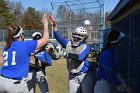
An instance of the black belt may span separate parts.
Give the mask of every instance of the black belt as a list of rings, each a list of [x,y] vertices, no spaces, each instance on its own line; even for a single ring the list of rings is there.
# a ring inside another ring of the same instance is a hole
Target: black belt
[[[16,82],[13,83],[15,84],[20,84],[21,82],[20,81],[16,81]]]

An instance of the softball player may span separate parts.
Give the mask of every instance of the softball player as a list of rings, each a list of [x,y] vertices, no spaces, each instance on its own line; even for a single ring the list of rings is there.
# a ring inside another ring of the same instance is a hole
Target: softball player
[[[31,62],[29,68],[28,79],[27,81],[29,93],[35,93],[36,84],[38,84],[38,85],[40,89],[41,93],[47,93],[49,92],[48,87],[47,79],[45,75],[46,75],[45,68],[47,66],[51,66],[52,64],[52,60],[50,56],[46,50],[45,49],[46,45],[44,46],[35,52],[33,56],[32,54],[33,59],[32,57]],[[34,40],[38,40],[42,38],[42,34],[40,32],[36,32],[32,34],[33,41]]]
[[[6,43],[5,47],[3,51],[3,56],[4,64],[2,66],[0,78],[0,93],[27,93],[27,86],[26,79],[28,74],[30,58],[30,54],[36,51],[34,50],[37,49],[43,46],[47,43],[49,39],[48,26],[48,15],[46,14],[44,14],[44,16],[42,20],[42,22],[44,25],[44,33],[43,38],[39,40],[25,41],[24,40],[24,32],[20,26],[16,25],[10,26],[8,30],[8,34],[7,36]]]
[[[87,59],[88,55],[90,51],[90,46],[85,43],[85,41],[87,38],[87,33],[86,29],[82,27],[78,27],[73,31],[72,36],[72,40],[68,40],[61,37],[59,32],[57,31],[57,27],[55,22],[52,18],[51,22],[54,28],[54,34],[56,39],[62,46],[62,47],[66,49],[67,67],[69,74],[69,82],[68,92],[71,93],[93,93],[94,91],[94,82],[92,73],[89,70],[89,63]]]
[[[97,77],[97,81],[95,85],[94,93],[116,93],[117,89],[116,91],[116,86],[121,86],[122,89],[126,88],[125,87],[125,83],[121,81],[121,80],[117,78],[116,67],[115,57],[114,54],[115,48],[116,48],[120,46],[120,40],[123,36],[124,38],[124,34],[121,33],[115,30],[114,30],[110,32],[109,33],[106,40],[107,40],[106,43],[105,48],[102,50],[100,55],[99,56],[99,63],[98,68],[96,74]]]

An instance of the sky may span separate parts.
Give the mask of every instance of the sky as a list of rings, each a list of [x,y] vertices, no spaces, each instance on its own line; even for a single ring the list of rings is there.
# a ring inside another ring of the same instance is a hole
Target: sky
[[[9,0],[12,1],[20,1],[22,4],[24,8],[26,8],[30,6],[31,7],[33,7],[38,10],[41,10],[45,8],[48,10],[52,10],[51,3],[52,2],[60,2],[69,1],[73,1],[71,0]],[[105,4],[105,11],[107,11],[111,12],[115,7],[119,1],[120,0],[104,0]],[[94,1],[96,0],[83,0],[89,2]]]

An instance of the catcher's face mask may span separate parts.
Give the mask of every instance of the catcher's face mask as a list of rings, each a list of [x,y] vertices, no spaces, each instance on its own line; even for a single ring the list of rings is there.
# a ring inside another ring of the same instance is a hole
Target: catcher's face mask
[[[72,34],[72,45],[75,46],[79,46],[79,44],[85,40],[86,40],[87,34],[87,33],[86,29],[82,27],[77,27],[79,28],[76,28]]]

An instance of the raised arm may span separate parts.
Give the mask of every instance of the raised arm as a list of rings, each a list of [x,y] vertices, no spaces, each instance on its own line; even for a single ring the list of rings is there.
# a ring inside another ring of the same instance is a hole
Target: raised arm
[[[50,23],[51,23],[53,27],[54,35],[57,41],[61,44],[63,48],[66,48],[66,46],[69,41],[69,40],[66,39],[62,37],[61,36],[57,29],[57,25],[54,19],[50,16],[49,17]]]
[[[38,42],[36,49],[40,48],[48,43],[49,39],[48,25],[48,21],[49,17],[48,19],[48,14],[44,14],[42,21],[42,22],[44,26],[44,31],[42,39],[39,39]]]
[[[56,31],[54,32],[58,31],[56,22],[55,21],[53,17],[51,16],[49,16],[50,22],[53,27],[53,31]]]

